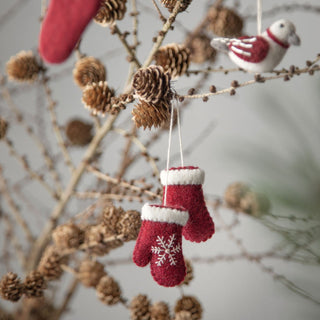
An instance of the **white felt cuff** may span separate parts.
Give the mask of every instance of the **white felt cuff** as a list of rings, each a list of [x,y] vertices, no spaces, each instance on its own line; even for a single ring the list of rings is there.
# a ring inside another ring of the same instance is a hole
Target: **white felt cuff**
[[[141,219],[144,220],[159,222],[174,223],[183,226],[187,223],[189,216],[188,212],[186,211],[181,210],[169,207],[168,207],[153,205],[146,203],[142,208]]]
[[[161,184],[164,185],[168,184],[169,185],[189,185],[187,184],[196,185],[203,184],[204,182],[204,171],[199,168],[193,168],[195,169],[187,168],[185,169],[177,169],[169,170],[168,177],[167,176],[167,172],[166,170],[162,170],[160,174]]]

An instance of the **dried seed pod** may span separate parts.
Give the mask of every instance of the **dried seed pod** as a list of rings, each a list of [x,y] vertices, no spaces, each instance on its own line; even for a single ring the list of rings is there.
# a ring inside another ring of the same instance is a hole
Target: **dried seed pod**
[[[243,212],[257,217],[269,212],[270,210],[270,202],[268,198],[264,195],[260,193],[252,192],[254,191],[248,191],[240,201],[240,210]]]
[[[132,86],[134,89],[137,96],[142,100],[148,103],[157,104],[163,101],[170,101],[172,98],[172,93],[170,85],[170,80],[171,78],[169,73],[165,73],[163,67],[159,66],[152,65],[146,68],[141,68],[134,74],[133,79]]]
[[[190,59],[190,50],[184,45],[173,43],[160,47],[156,53],[154,57],[156,64],[162,66],[165,72],[169,72],[172,79],[176,78],[184,74],[187,70],[189,66]]]
[[[191,313],[191,319],[194,320],[198,320],[202,318],[202,309],[201,305],[197,299],[193,296],[184,296],[176,302],[175,309],[175,313],[178,313],[182,311],[187,311]]]
[[[202,33],[197,33],[199,34],[192,34],[188,36],[185,43],[186,43],[187,48],[189,48],[190,52],[190,61],[194,63],[199,63],[199,64],[203,63],[207,61],[209,62],[213,62],[216,58],[217,52],[210,44],[210,39],[206,34]]]
[[[162,5],[167,8],[169,12],[172,12],[177,2],[177,0],[160,0]],[[186,10],[192,1],[193,0],[182,0],[180,6],[179,12],[182,12]]]
[[[94,115],[99,114],[103,114],[108,113],[115,114],[119,112],[119,108],[113,108],[111,103],[111,99],[115,94],[113,89],[109,88],[107,82],[99,81],[101,82],[89,84],[85,87],[83,91],[82,100],[86,108],[90,109]]]
[[[6,136],[8,125],[7,121],[5,121],[1,116],[0,118],[0,140],[4,138]]]
[[[102,256],[110,252],[110,250],[120,247],[124,243],[120,239],[116,239],[116,234],[110,234],[110,230],[106,226],[102,224],[90,226],[85,230],[85,244],[88,248],[88,252],[95,255]]]
[[[37,297],[42,297],[46,288],[46,282],[43,275],[38,271],[31,271],[26,277],[24,283],[24,293],[28,298]]]
[[[68,139],[72,146],[84,146],[88,144],[89,144],[93,137],[92,134],[92,128],[93,128],[92,124],[83,121],[79,119],[72,119],[67,123],[65,131]]]
[[[162,101],[157,104],[148,103],[142,100],[139,104],[135,105],[134,109],[132,110],[133,120],[138,128],[142,127],[151,129],[151,127],[159,127],[170,121],[170,111],[169,107],[166,103]]]
[[[82,89],[88,84],[103,82],[106,80],[106,71],[105,67],[101,62],[101,61],[93,57],[89,56],[90,57],[85,57],[80,59],[76,62],[75,67],[73,70],[73,75],[75,83]]]
[[[3,299],[8,300],[14,302],[18,301],[21,297],[23,293],[23,284],[22,284],[20,279],[17,274],[13,273],[14,272],[9,272],[1,278],[0,283],[0,295]]]
[[[150,315],[151,317],[150,310],[150,302],[147,296],[139,294],[132,299],[130,305],[130,316],[131,320],[150,320]]]
[[[68,256],[63,256],[57,248],[53,246],[48,246],[43,255],[39,263],[38,270],[44,277],[47,280],[52,281],[50,280],[55,280],[60,278],[63,272],[63,270],[61,267],[62,264],[67,264],[68,260]]]
[[[250,190],[248,186],[243,183],[239,182],[235,182],[235,183],[230,184],[227,188],[224,195],[224,200],[226,204],[228,207],[238,211],[240,210],[240,204],[241,200],[246,194]]]
[[[57,248],[63,249],[78,248],[84,241],[84,232],[76,225],[72,223],[68,224],[66,224],[58,226],[53,232],[52,235],[53,240]]]
[[[84,286],[89,287],[96,287],[98,284],[101,278],[106,275],[106,273],[104,269],[104,265],[97,261],[87,260],[83,260],[80,265],[79,269],[78,274],[79,279]]]
[[[139,212],[134,210],[129,210],[121,217],[117,225],[117,233],[123,236],[124,237],[124,241],[136,240],[138,236],[141,225],[141,216]]]
[[[114,235],[118,234],[117,231],[117,227],[119,220],[125,215],[125,211],[122,207],[108,206],[110,207],[106,207],[102,213],[102,223],[105,227],[109,235]]]
[[[236,12],[231,9],[224,7],[217,7],[214,5],[210,7],[206,18],[208,22],[206,26],[207,30],[212,32],[216,35],[222,37],[237,37],[241,35],[243,27],[243,20]]]
[[[161,302],[154,303],[150,308],[150,320],[169,320],[171,319],[170,315],[170,311],[168,306],[165,302],[159,301]]]
[[[113,305],[119,302],[121,297],[121,290],[117,282],[111,277],[107,276],[103,276],[96,287],[96,292],[98,297],[104,304],[109,305]]]
[[[126,4],[127,0],[105,0],[101,2],[101,4],[100,8],[98,11],[94,19],[95,22],[103,26],[107,26],[117,20],[121,20],[123,19],[126,12]]]
[[[38,75],[41,70],[41,68],[34,54],[30,51],[26,52],[27,51],[22,51],[14,56],[12,56],[6,65],[6,71],[8,76],[10,80],[14,81],[25,82],[33,82],[38,79]]]
[[[186,273],[186,275],[183,282],[182,281],[181,285],[189,285],[189,284],[193,279],[194,277],[193,272],[193,268],[190,261],[191,260],[185,259]]]
[[[192,316],[191,312],[183,310],[175,314],[175,317],[172,319],[175,320],[191,320],[193,319]]]

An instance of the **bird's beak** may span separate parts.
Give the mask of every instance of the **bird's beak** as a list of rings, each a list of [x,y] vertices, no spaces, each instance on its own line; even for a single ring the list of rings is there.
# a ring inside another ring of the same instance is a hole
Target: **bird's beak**
[[[299,46],[301,42],[300,37],[294,32],[293,32],[289,35],[288,39],[288,43],[292,45]]]

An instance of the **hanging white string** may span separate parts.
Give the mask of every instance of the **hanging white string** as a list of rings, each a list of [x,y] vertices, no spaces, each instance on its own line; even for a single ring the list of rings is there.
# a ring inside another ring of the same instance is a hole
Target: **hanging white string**
[[[183,151],[182,142],[181,128],[180,121],[180,110],[178,104],[178,102],[176,102],[177,118],[178,129],[179,141],[180,155],[181,163],[181,167],[185,166],[184,165]]]
[[[167,201],[167,190],[169,171],[170,159],[170,155],[172,136],[173,123],[174,107],[172,102],[171,109],[170,125],[169,132],[169,137],[167,154],[167,158],[166,175],[166,180],[164,194],[164,204],[166,207]]]
[[[257,0],[257,34],[260,35],[261,35],[262,29],[262,0]]]

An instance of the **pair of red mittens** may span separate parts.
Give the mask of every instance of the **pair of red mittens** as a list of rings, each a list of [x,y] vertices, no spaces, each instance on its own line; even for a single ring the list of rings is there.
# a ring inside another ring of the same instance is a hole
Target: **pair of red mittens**
[[[86,27],[96,14],[100,7],[101,0],[51,0],[49,4],[48,9],[41,27],[39,43],[39,53],[44,60],[50,63],[60,63],[67,59],[76,45]]]
[[[170,287],[178,285],[183,281],[186,273],[186,269],[182,252],[182,235],[188,240],[195,242],[207,241],[214,233],[214,224],[207,209],[204,199],[202,187],[204,180],[204,172],[197,167],[180,167],[178,168],[172,168],[168,171],[162,171],[160,176],[161,182],[164,186],[164,196],[162,205],[152,205],[146,204],[142,209],[142,224],[133,255],[133,260],[138,266],[145,267],[150,261],[151,269],[151,273],[156,282],[163,286]]]

